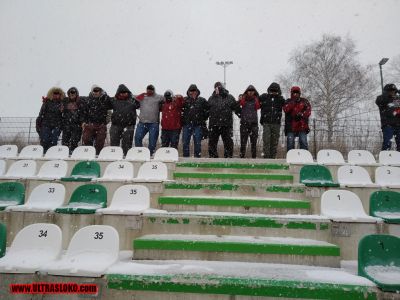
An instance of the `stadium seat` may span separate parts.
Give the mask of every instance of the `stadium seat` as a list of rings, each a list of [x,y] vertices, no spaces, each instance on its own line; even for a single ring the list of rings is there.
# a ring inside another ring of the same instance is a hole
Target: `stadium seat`
[[[72,171],[70,177],[65,177],[61,178],[61,181],[90,181],[99,177],[100,177],[100,166],[98,162],[94,161],[83,161],[79,162],[74,166]]]
[[[36,178],[41,179],[52,180],[61,179],[61,178],[66,176],[67,174],[68,169],[68,165],[66,161],[62,160],[52,160],[50,161],[46,161],[41,167],[36,177]]]
[[[133,161],[139,161],[141,162],[146,161],[150,161],[150,152],[148,148],[144,147],[136,147],[129,149],[125,158],[126,160]]]
[[[18,182],[2,182],[4,183],[0,183],[0,211],[4,210],[7,206],[16,205],[20,205],[24,203],[25,195],[25,190],[24,185]]]
[[[53,146],[49,148],[45,154],[44,158],[47,159],[53,159],[60,160],[67,159],[69,156],[69,148],[66,146],[56,145],[58,146]]]
[[[111,161],[122,160],[123,158],[123,151],[121,147],[115,146],[105,146],[100,152],[97,159],[100,160],[113,160]]]
[[[300,149],[292,149],[287,152],[286,159],[287,163],[292,164],[312,164],[314,163],[313,158],[311,154],[308,150]]]
[[[154,160],[158,161],[167,162],[176,162],[180,159],[179,158],[178,150],[174,148],[170,147],[164,147],[157,149],[154,155]]]
[[[400,188],[400,167],[384,166],[380,166],[375,169],[375,182],[383,187],[396,188]]]
[[[96,151],[94,147],[92,146],[77,146],[79,147],[75,148],[71,155],[71,159],[76,160],[94,160],[96,155]]]
[[[322,150],[318,151],[317,156],[317,163],[323,165],[344,165],[345,161],[342,154],[339,151],[331,149],[324,149],[326,150]]]
[[[383,165],[389,165],[396,166],[400,166],[400,152],[398,151],[381,151],[379,154],[379,163]]]
[[[70,242],[65,255],[60,260],[46,264],[42,267],[42,271],[52,275],[75,276],[101,277],[109,267],[118,261],[119,253],[119,237],[118,233],[113,227],[105,225],[92,225],[80,229],[75,233]]]
[[[6,251],[7,238],[7,234],[6,225],[2,223],[0,223],[0,258],[4,256]]]
[[[16,158],[18,155],[18,147],[15,145],[1,145],[0,148],[0,158]]]
[[[62,184],[58,183],[45,183],[35,187],[29,195],[28,199],[24,205],[8,206],[5,211],[18,211],[41,212],[48,212],[53,211],[64,204],[65,194],[65,188]]]
[[[43,157],[43,153],[44,151],[42,146],[40,145],[27,145],[29,146],[25,146],[21,151],[18,156],[19,159],[34,159],[41,158]]]
[[[127,161],[116,161],[107,165],[107,166],[102,177],[94,181],[128,181],[133,179],[134,177],[134,168],[133,164]]]
[[[348,163],[354,165],[377,165],[376,161],[372,153],[366,150],[350,150],[348,154]]]
[[[376,191],[371,194],[370,199],[370,215],[376,217],[382,218],[386,223],[400,224],[400,193],[393,191]]]
[[[341,186],[346,187],[344,186],[355,187],[380,187],[377,185],[372,183],[371,179],[367,171],[367,170],[360,166],[341,166],[340,168],[339,166],[337,177],[338,175],[338,181]]]
[[[56,208],[56,213],[75,214],[94,214],[96,210],[101,208],[105,208],[107,204],[107,192],[105,187],[99,184],[86,184],[76,188],[72,194],[69,203],[65,206]]]
[[[144,181],[157,182],[164,181],[168,179],[168,170],[166,165],[162,162],[157,161],[154,161],[150,162],[146,162],[141,165],[138,171],[138,174],[136,179],[134,180],[140,182]]]
[[[0,259],[0,272],[5,273],[34,273],[40,270],[40,269],[44,263],[54,261],[59,258],[62,248],[62,233],[60,228],[56,224],[40,223],[36,223],[25,227],[17,233],[9,249],[4,257]]]
[[[36,173],[37,165],[35,161],[33,160],[18,160],[20,161],[15,161],[9,168],[5,175],[0,178],[6,179],[8,178],[11,179],[18,179],[30,177],[34,176]]]
[[[364,222],[375,223],[378,221],[382,221],[378,218],[372,217],[366,214],[363,207],[362,203],[360,199],[355,193],[345,190],[328,190],[323,193],[321,197],[321,215],[322,215],[334,221],[353,222]]]
[[[372,281],[380,288],[384,291],[393,292],[400,292],[400,280],[399,282],[400,274],[400,238],[390,235],[375,234],[373,235],[367,235],[360,240],[358,247],[358,275],[365,277]]]
[[[110,206],[106,208],[97,210],[96,213],[109,214],[128,214],[130,215],[135,214],[139,214],[150,207],[150,193],[147,187],[142,185],[125,185],[118,188],[114,193]]]
[[[6,161],[4,160],[0,160],[0,176],[3,176],[6,172]]]
[[[324,166],[320,165],[306,165],[301,168],[300,173],[300,183],[307,185],[305,186],[324,187],[339,187],[339,184],[333,182],[332,176],[329,170],[329,169]]]

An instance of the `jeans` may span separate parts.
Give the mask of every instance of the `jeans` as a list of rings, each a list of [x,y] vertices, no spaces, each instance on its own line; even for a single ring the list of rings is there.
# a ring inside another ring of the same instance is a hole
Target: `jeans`
[[[135,147],[143,147],[143,139],[148,132],[149,134],[149,143],[148,147],[150,151],[150,155],[153,155],[155,151],[156,146],[159,134],[159,123],[145,123],[139,122],[137,126],[136,132],[135,135]]]
[[[168,130],[162,129],[161,136],[161,141],[162,147],[172,147],[176,149],[178,149],[178,146],[180,134],[180,129],[174,130]]]
[[[57,127],[54,128],[43,126],[40,131],[40,141],[45,153],[50,147],[55,146],[57,145],[58,139],[61,133],[61,129]]]
[[[298,136],[299,138],[300,149],[303,149],[308,150],[307,135],[307,133],[305,132],[294,133],[292,132],[288,132],[287,135],[287,151],[294,149],[295,143],[295,137]]]
[[[124,155],[126,155],[128,151],[132,147],[134,132],[135,125],[132,125],[125,127],[113,124],[112,124],[110,128],[110,145],[113,146],[121,146],[121,147],[123,151]]]
[[[190,143],[191,137],[193,134],[194,146],[194,156],[197,157],[201,157],[201,150],[202,130],[202,126],[187,125],[183,125],[183,137],[182,135],[183,142],[183,156],[185,157],[189,157],[190,155]]]
[[[383,140],[382,149],[383,151],[387,150],[391,150],[392,143],[391,139],[392,141],[393,135],[395,138],[396,146],[396,150],[399,151],[400,151],[400,126],[398,127],[387,126],[389,125],[382,127],[383,136]]]
[[[266,158],[270,158],[275,159],[276,157],[280,133],[280,124],[270,124],[264,123],[263,126],[263,153],[264,153],[263,157]]]

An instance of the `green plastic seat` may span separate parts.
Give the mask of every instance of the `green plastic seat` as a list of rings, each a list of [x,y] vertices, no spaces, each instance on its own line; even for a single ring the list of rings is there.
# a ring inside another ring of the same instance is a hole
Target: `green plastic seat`
[[[6,247],[6,239],[7,235],[6,230],[6,225],[1,223],[0,224],[0,258],[4,256],[5,255]]]
[[[380,288],[385,291],[396,292],[400,292],[400,283],[399,279],[400,275],[400,238],[390,235],[385,235],[377,234],[375,235],[368,235],[360,240],[358,248],[358,275],[368,278],[376,284]]]
[[[95,214],[96,210],[101,208],[105,208],[107,204],[107,192],[105,187],[99,184],[86,184],[76,188],[72,194],[69,203],[65,206],[58,208],[54,211],[58,213],[71,214]]]
[[[333,182],[332,176],[328,168],[324,166],[320,165],[306,165],[301,168],[300,173],[300,182],[307,186],[314,187],[339,187],[339,184]]]
[[[370,199],[370,215],[375,217],[379,217],[383,219],[387,223],[400,224],[400,193],[393,191],[376,191],[371,194]]]
[[[3,211],[6,207],[16,205],[21,205],[24,203],[25,195],[25,189],[23,184],[19,182],[2,182],[4,183],[0,183],[0,211]]]
[[[71,173],[70,177],[65,177],[61,178],[61,181],[90,181],[95,178],[99,178],[100,176],[100,166],[98,162],[94,161],[81,161],[76,164],[73,169]]]

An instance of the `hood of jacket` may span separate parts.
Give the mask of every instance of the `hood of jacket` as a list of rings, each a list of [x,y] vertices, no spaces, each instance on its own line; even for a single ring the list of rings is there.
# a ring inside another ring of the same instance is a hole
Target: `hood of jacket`
[[[259,94],[255,87],[253,85],[249,85],[246,89],[243,94],[243,96],[246,96],[247,95],[247,91],[250,90],[254,90],[255,92],[255,96],[258,97],[259,97]]]
[[[186,94],[187,94],[188,97],[190,97],[189,92],[190,90],[195,89],[196,89],[198,94],[197,97],[201,96],[200,95],[200,91],[197,86],[196,84],[191,84],[188,89]]]
[[[47,100],[51,100],[53,99],[53,95],[56,91],[57,92],[61,94],[60,100],[61,99],[65,98],[65,93],[61,88],[57,87],[54,87],[50,88],[47,94]]]
[[[128,92],[130,97],[131,95],[132,97],[132,94],[130,90],[123,84],[120,84],[117,89],[115,96],[116,97],[117,97],[119,93],[126,92]]]
[[[79,92],[77,88],[76,87],[72,87],[68,89],[67,94],[68,95],[71,91],[75,91],[76,93],[77,99],[79,96]]]
[[[271,83],[267,90],[267,91],[269,94],[271,90],[278,90],[278,94],[281,95],[281,89],[279,84],[275,82]]]

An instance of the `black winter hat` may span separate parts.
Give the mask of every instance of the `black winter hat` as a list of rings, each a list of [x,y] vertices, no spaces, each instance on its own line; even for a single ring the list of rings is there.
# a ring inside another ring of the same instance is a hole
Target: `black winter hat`
[[[384,91],[395,91],[397,92],[398,90],[395,84],[386,84],[384,87]]]
[[[68,96],[73,90],[75,92],[77,96],[79,96],[79,92],[77,88],[76,87],[72,87],[68,89],[67,94]]]
[[[221,82],[217,82],[214,84],[214,88],[219,87],[223,87],[223,86]]]

